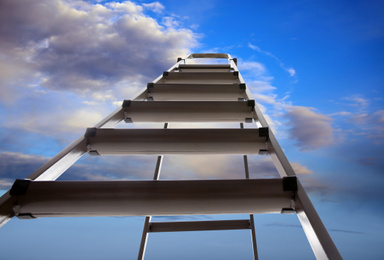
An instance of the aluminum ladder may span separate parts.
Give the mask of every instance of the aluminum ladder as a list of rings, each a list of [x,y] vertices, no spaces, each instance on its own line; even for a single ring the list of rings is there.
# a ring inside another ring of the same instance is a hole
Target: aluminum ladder
[[[93,127],[87,129],[86,133],[38,169],[24,180],[16,180],[11,189],[0,198],[0,227],[13,217],[26,218],[61,216],[146,216],[139,250],[138,259],[143,259],[148,236],[152,232],[245,229],[250,229],[254,254],[254,258],[258,259],[253,214],[266,213],[296,213],[317,259],[342,259],[337,249],[269,127],[259,108],[253,99],[237,67],[237,60],[228,54],[213,53],[191,54],[186,59],[179,58],[176,64],[152,82],[134,100],[125,100],[122,106]],[[96,156],[111,155],[139,154],[158,155],[153,181],[84,181],[54,181],[85,153]],[[244,159],[245,179],[233,180],[193,180],[159,181],[160,172],[163,156],[174,154],[240,154]],[[281,178],[267,179],[249,179],[247,154],[261,154],[270,156]],[[171,222],[151,222],[151,216],[202,214],[227,214],[249,214],[249,219],[237,220]],[[173,129],[168,127],[169,122],[238,122],[241,126],[237,129]],[[144,122],[164,122],[164,129],[118,129],[113,127],[123,120],[127,123]],[[258,128],[246,129],[242,126],[244,122],[257,124]],[[206,61],[227,60],[227,64]],[[204,63],[193,63],[197,60],[204,60]]]

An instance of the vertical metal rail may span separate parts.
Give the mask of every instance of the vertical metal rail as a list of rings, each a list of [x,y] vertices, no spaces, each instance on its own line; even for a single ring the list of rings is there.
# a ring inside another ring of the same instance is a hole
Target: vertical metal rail
[[[258,252],[257,247],[256,236],[255,225],[254,218],[253,214],[250,214],[250,222],[251,234],[252,242],[254,257],[255,260],[258,260]]]
[[[256,234],[255,227],[254,218],[253,214],[250,214],[250,224],[251,234],[252,246],[253,250],[254,260],[258,260],[258,252],[257,247]],[[243,155],[244,167],[245,171],[245,175],[246,179],[248,179],[250,178],[249,171],[247,155]],[[240,123],[240,128],[242,129],[244,128],[244,124],[242,123]]]
[[[150,229],[150,224],[152,217],[153,216],[146,216],[145,218],[141,241],[138,256],[138,260],[142,260],[144,259],[147,242],[149,229]],[[159,155],[157,159],[156,167],[155,170],[153,180],[159,180],[161,169],[162,164],[163,160],[163,155]],[[165,123],[164,125],[164,129],[168,128],[168,123]]]

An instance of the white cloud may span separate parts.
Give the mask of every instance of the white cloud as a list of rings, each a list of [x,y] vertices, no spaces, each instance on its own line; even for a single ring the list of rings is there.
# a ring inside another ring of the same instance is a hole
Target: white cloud
[[[294,75],[295,77],[296,73],[295,69],[291,68],[288,68],[287,70],[292,78]]]
[[[296,75],[296,73],[295,69],[290,67],[286,67],[286,65],[276,56],[270,52],[265,51],[263,50],[259,47],[250,43],[248,43],[248,47],[258,52],[270,57],[276,61],[282,69],[289,73],[290,77],[292,77]]]
[[[314,112],[314,108],[297,106],[291,106],[287,108],[288,112],[285,116],[288,120],[288,125],[290,126],[289,133],[290,137],[296,141],[301,150],[313,150],[319,148],[328,146],[334,143],[334,130],[332,127],[332,118],[322,114]]]
[[[248,70],[249,71],[252,73],[253,73],[258,76],[264,74],[266,70],[264,65],[258,62],[253,62],[255,61],[250,62],[244,61],[246,62],[240,62],[238,66],[240,71]]]
[[[107,6],[108,7],[116,11],[119,11],[123,13],[135,14],[139,14],[143,11],[143,7],[132,2],[128,1],[123,1],[125,2],[111,2],[106,4]],[[149,8],[151,8],[152,5],[151,4],[145,5],[146,4],[142,5]]]
[[[64,126],[68,129],[69,128],[78,128],[83,129],[86,127],[91,127],[103,119],[103,115],[95,111],[86,109],[81,109],[72,114],[67,118],[63,120],[60,124]]]
[[[370,103],[368,99],[365,98],[360,95],[355,95],[351,96],[345,97],[342,99],[349,101],[351,106],[358,107],[362,109],[366,108]]]
[[[261,52],[261,49],[257,46],[250,43],[248,43],[248,46],[252,49],[256,51]]]
[[[175,18],[173,17],[164,17],[162,20],[162,24],[169,28],[176,28],[180,26],[180,25],[179,21],[175,20]]]
[[[379,110],[373,113],[374,122],[375,121],[380,124],[384,124],[384,110]]]
[[[165,8],[159,3],[138,4],[128,1],[103,4],[94,4],[86,1],[42,0],[4,0],[0,9],[0,23],[8,26],[0,26],[0,98],[7,111],[1,127],[16,129],[22,129],[37,133],[57,136],[91,126],[101,118],[106,116],[116,108],[114,104],[121,103],[125,99],[131,99],[146,87],[146,83],[151,81],[175,62],[177,57],[183,57],[190,53],[190,49],[197,44],[196,36],[190,29],[170,27],[159,23],[144,13],[145,10],[160,11]],[[15,106],[15,102],[25,104],[22,106]]]
[[[347,111],[342,111],[334,113],[333,113],[328,116],[348,116],[352,115],[352,113]]]
[[[174,62],[177,57],[187,55],[196,43],[195,36],[192,31],[183,28],[175,29],[176,19],[170,24],[160,25],[153,19],[143,13],[143,7],[158,11],[164,8],[159,2],[142,5],[127,1],[121,3],[113,2],[105,5],[82,2],[21,0],[16,2],[5,0],[0,11],[0,23],[8,25],[0,28],[0,45],[3,55],[1,61],[0,68],[7,68],[6,73],[1,73],[2,83],[10,93],[14,80],[19,77],[19,71],[25,71],[26,76],[40,82],[43,87],[49,89],[71,91],[84,95],[92,91],[101,91],[112,88],[122,80],[127,80],[138,74],[151,78]]]
[[[165,8],[161,3],[157,2],[152,2],[154,3],[145,4],[145,3],[142,5],[146,8],[151,10],[156,13],[161,13],[163,12]]]
[[[295,162],[296,163],[291,163],[293,169],[297,175],[308,175],[313,174],[313,172],[305,166]]]

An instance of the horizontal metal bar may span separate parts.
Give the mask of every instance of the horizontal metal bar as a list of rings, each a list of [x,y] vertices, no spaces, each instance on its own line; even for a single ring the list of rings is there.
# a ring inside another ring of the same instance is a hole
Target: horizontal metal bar
[[[218,58],[231,59],[231,55],[224,53],[193,53],[195,54],[190,54],[187,58],[187,59],[200,58]]]
[[[131,101],[127,107],[125,107],[125,118],[130,122],[244,122],[246,118],[253,118],[253,106],[250,106],[247,101],[157,101],[153,102],[141,101]]]
[[[178,70],[180,72],[229,72],[233,70],[230,66],[229,64],[181,64],[174,70]]]
[[[238,76],[233,72],[167,72],[167,76],[163,75],[161,82],[166,83],[239,83]]]
[[[97,129],[93,128],[87,135],[88,150],[91,154],[108,155],[143,154],[151,155],[158,154],[258,154],[260,150],[267,150],[266,144],[267,136],[260,136],[260,129],[163,129]]]
[[[228,68],[228,69],[232,67],[228,64],[179,64],[178,68],[181,69],[188,68],[207,69],[215,69],[215,68],[219,69]]]
[[[219,220],[217,221],[203,221],[173,222],[151,222],[149,228],[149,232],[169,232],[190,231],[198,231],[221,230],[231,230],[250,229],[250,220]]]
[[[12,197],[15,202],[14,213],[20,217],[26,216],[41,217],[70,216],[152,216],[221,214],[279,213],[284,208],[290,207],[292,191],[284,191],[282,178],[274,179],[227,180],[169,181],[42,181],[30,181],[28,185],[21,185],[25,190],[16,190]]]
[[[160,83],[160,82],[156,84],[155,83],[153,88],[148,89],[148,96],[152,97],[156,101],[176,100],[187,101],[200,100],[213,101],[217,100],[224,101],[236,101],[240,98],[246,98],[245,89],[240,88],[240,85],[231,83],[223,84],[180,84]]]

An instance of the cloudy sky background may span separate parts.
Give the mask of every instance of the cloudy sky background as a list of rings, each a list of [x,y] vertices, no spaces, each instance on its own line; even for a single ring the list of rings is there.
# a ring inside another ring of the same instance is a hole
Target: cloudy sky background
[[[254,97],[266,116],[287,156],[293,165],[342,255],[346,259],[382,259],[384,255],[382,245],[384,225],[383,216],[384,176],[383,134],[384,126],[383,84],[384,34],[383,1],[244,1],[169,1],[152,2],[148,1],[122,2],[43,0],[2,0],[0,4],[0,189],[4,192],[9,189],[16,178],[24,178],[103,118],[119,106],[124,99],[131,99],[150,82],[175,63],[176,59],[197,52],[224,52],[238,58],[239,68]],[[136,259],[144,218],[62,218],[25,221],[13,219],[0,230],[0,259],[66,259]],[[152,234],[149,238],[147,259],[213,259],[252,259],[248,230],[167,234]],[[313,255],[295,216],[265,215],[256,217],[257,234],[261,259],[312,259]],[[149,179],[153,176],[156,156],[90,157],[86,155],[62,176],[62,180],[78,179],[83,180]],[[165,158],[161,178],[168,179],[243,178],[242,158],[234,156],[176,156]],[[278,176],[268,157],[250,156],[251,178]],[[186,218],[189,219],[214,219],[213,215]],[[170,127],[184,126],[171,123]],[[150,127],[144,124],[136,127]]]

